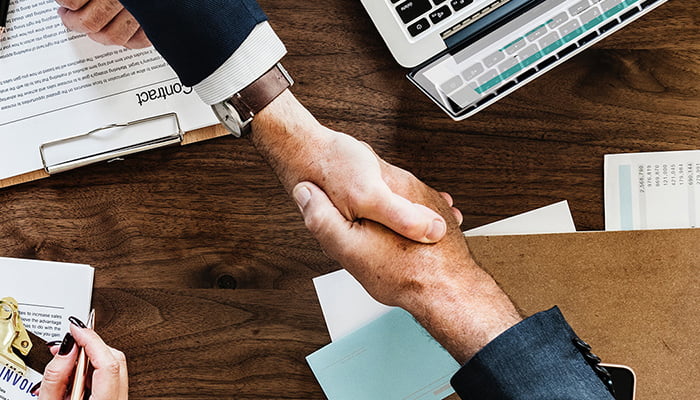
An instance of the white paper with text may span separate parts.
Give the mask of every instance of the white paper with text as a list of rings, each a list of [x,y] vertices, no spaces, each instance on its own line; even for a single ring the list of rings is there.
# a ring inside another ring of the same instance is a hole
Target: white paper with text
[[[94,274],[94,269],[87,265],[4,258],[0,257],[0,298],[13,297],[18,302],[21,317],[26,329],[47,341],[60,340],[69,329],[69,316],[75,316],[84,321],[87,320],[90,308]],[[0,365],[0,400],[17,400],[34,398],[28,391],[43,377],[40,372],[29,369],[27,374],[23,376]]]
[[[172,70],[154,49],[129,50],[116,46],[104,46],[94,42],[84,35],[66,31],[57,13],[58,6],[55,0],[12,0],[8,17],[8,31],[0,42],[0,144],[0,179],[43,169],[38,147],[44,143],[82,134],[113,123],[122,123],[175,111],[185,131],[215,124],[217,120],[211,111],[190,88],[182,85]],[[100,137],[101,147],[106,151],[124,147],[118,135],[104,135]],[[172,132],[151,133],[163,137]]]
[[[698,227],[698,213],[700,209],[700,150],[640,153],[605,155],[605,194],[605,222],[606,230],[634,230],[645,229],[690,228]]]

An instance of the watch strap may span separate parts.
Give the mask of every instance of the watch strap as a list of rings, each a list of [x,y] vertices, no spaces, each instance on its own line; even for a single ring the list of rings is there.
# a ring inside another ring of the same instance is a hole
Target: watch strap
[[[284,68],[278,63],[255,81],[227,100],[239,115],[242,121],[248,121],[264,108],[283,92],[292,85],[293,81]]]

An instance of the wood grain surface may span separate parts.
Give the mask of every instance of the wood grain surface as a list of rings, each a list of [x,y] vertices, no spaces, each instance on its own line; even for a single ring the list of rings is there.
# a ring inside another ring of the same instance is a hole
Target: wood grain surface
[[[303,358],[330,341],[310,279],[337,268],[306,231],[298,211],[249,140],[225,137],[177,148],[165,148],[0,190],[0,256],[85,263],[96,267],[94,302],[100,316],[98,330],[130,359],[131,397],[138,398],[322,399],[324,395]],[[289,52],[283,62],[297,82],[292,91],[324,124],[368,142],[387,160],[410,171],[437,189],[451,193],[464,215],[464,230],[564,199],[568,200],[578,230],[603,230],[603,156],[608,153],[700,149],[700,2],[673,0],[468,120],[455,123],[406,80],[405,71],[393,59],[358,1],[262,0],[262,5]]]

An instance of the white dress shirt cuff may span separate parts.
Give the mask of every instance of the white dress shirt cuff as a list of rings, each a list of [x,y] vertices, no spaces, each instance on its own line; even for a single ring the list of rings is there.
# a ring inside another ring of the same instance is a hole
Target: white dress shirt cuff
[[[209,105],[217,104],[243,89],[256,80],[275,65],[286,53],[286,48],[267,21],[257,25],[237,50],[215,72],[193,87],[202,100]]]

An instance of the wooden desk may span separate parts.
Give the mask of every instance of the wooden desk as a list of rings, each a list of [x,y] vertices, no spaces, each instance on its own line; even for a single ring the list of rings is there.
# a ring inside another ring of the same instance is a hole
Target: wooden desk
[[[228,137],[180,148],[163,149],[133,156],[122,162],[98,165],[0,191],[0,252],[1,256],[87,263],[96,267],[94,302],[99,314],[99,330],[110,344],[127,352],[133,398],[323,399],[323,395],[303,357],[330,342],[310,279],[339,267],[327,259],[305,229],[295,206],[248,140]],[[566,199],[580,230],[603,229],[603,155],[608,153],[691,149],[700,147],[700,2],[672,1],[467,121],[453,122],[404,78],[406,71],[395,63],[357,0],[335,0],[323,2],[264,0],[262,4],[289,51],[284,63],[297,81],[293,91],[324,124],[367,141],[388,161],[410,170],[437,189],[450,192],[465,216],[464,229]]]

